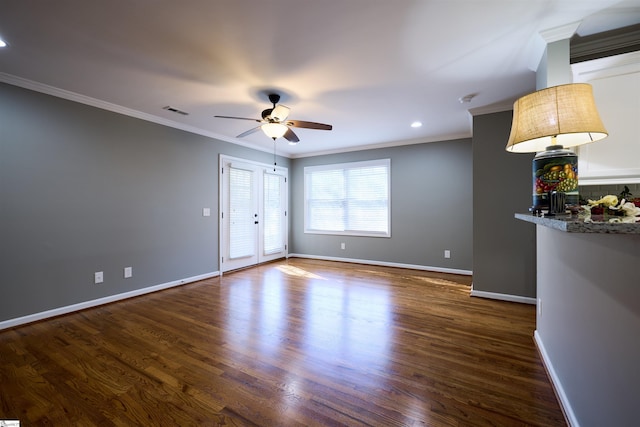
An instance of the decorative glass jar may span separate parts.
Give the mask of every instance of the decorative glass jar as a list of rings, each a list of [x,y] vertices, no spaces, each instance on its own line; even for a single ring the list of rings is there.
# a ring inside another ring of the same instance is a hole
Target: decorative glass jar
[[[578,158],[576,154],[569,150],[563,148],[561,145],[547,147],[546,151],[538,153],[533,160],[533,209],[549,211],[549,202],[553,193],[564,193],[564,201],[567,206],[577,206],[579,202],[578,179]]]

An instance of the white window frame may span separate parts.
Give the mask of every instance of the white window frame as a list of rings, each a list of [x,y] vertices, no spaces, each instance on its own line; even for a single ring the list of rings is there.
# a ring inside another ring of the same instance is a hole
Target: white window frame
[[[304,168],[304,233],[309,234],[344,235],[374,237],[391,237],[391,159],[379,159],[375,160],[354,162],[345,163],[310,166]],[[384,166],[387,170],[387,228],[386,232],[361,230],[322,230],[312,229],[309,227],[310,221],[310,212],[308,195],[309,175],[315,172],[334,170],[343,170],[364,168],[373,166]]]

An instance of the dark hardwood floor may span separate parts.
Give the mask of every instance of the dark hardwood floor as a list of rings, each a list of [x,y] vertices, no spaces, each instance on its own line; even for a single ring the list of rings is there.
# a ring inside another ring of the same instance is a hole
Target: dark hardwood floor
[[[390,268],[292,258],[171,289],[0,332],[0,419],[20,419],[23,426],[323,426],[565,426],[564,419],[534,344],[535,307],[469,297],[471,277]]]

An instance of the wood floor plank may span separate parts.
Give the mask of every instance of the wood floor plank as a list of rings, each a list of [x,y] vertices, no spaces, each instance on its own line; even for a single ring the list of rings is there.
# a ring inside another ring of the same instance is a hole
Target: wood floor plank
[[[469,297],[471,277],[450,274],[314,260],[288,259],[206,280],[0,332],[0,418],[21,419],[22,425],[184,426],[566,426],[565,421],[534,344],[535,310],[534,306]]]

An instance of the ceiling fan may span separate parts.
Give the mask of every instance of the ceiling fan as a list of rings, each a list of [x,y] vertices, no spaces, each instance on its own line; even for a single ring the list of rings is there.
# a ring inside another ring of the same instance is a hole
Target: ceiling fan
[[[278,138],[283,137],[291,144],[295,144],[299,142],[298,136],[293,132],[292,127],[322,130],[332,130],[332,125],[313,122],[297,120],[287,120],[290,109],[283,105],[279,105],[280,95],[272,92],[268,97],[273,106],[262,111],[262,119],[258,119],[228,116],[221,116],[217,115],[213,117],[220,118],[246,120],[254,121],[262,124],[237,135],[237,138],[241,138],[256,132],[261,129],[264,133],[275,141]]]

